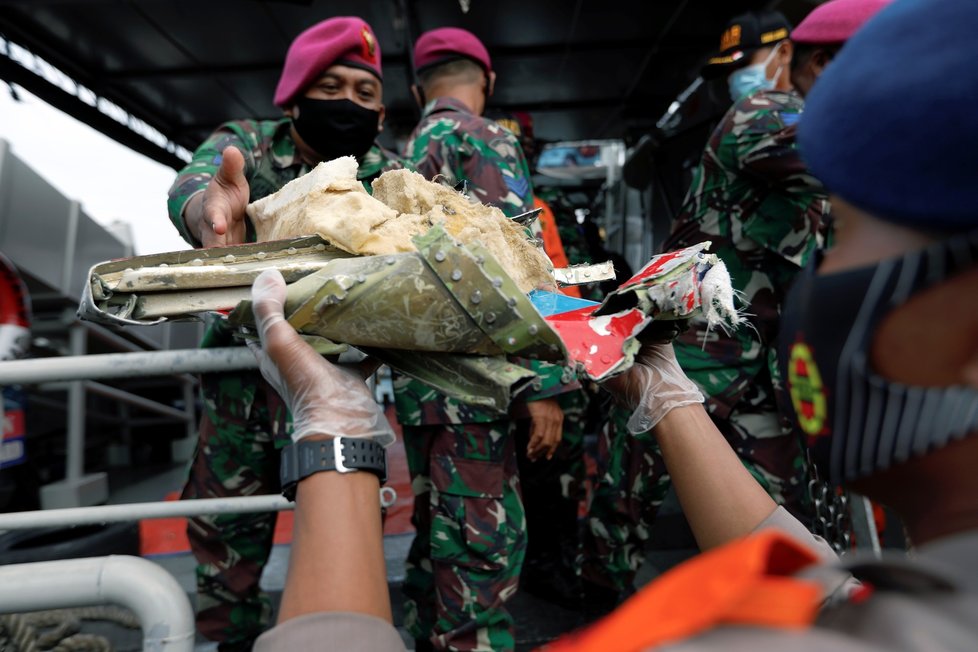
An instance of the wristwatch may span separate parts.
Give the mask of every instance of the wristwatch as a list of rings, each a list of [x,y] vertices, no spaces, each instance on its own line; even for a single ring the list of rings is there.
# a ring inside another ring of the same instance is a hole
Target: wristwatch
[[[287,446],[282,450],[280,474],[283,495],[294,502],[298,482],[315,473],[322,471],[335,471],[341,473],[365,471],[375,474],[383,485],[387,478],[386,453],[384,447],[370,439],[359,438],[336,437],[331,439],[298,442]]]

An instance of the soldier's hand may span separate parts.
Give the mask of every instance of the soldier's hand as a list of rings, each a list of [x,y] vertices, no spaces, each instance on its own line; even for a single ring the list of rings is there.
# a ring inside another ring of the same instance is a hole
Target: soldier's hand
[[[247,230],[245,209],[249,201],[250,189],[244,174],[245,163],[242,153],[235,147],[230,146],[223,149],[220,167],[203,192],[186,211],[187,225],[193,235],[198,238],[204,247],[225,246],[246,242]]]
[[[634,364],[627,372],[601,383],[602,387],[633,412],[627,424],[629,432],[636,434],[650,430],[672,409],[680,406],[703,402],[704,398],[698,387],[685,375],[676,358],[671,342],[645,343],[635,358]]]
[[[527,407],[531,420],[527,457],[533,462],[544,456],[548,459],[552,458],[562,438],[562,429],[564,416],[558,402],[554,399],[543,399],[527,402]]]
[[[359,371],[332,364],[313,350],[284,318],[286,284],[279,270],[270,269],[258,276],[252,287],[253,308],[262,347],[252,346],[264,376],[284,400],[293,417],[293,441],[310,436],[370,437],[385,445],[394,442],[394,432]]]

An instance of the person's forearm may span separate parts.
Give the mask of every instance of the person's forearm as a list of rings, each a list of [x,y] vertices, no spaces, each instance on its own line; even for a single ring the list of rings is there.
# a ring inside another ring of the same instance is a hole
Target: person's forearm
[[[703,550],[721,545],[750,533],[777,508],[775,503],[745,467],[709,417],[702,406],[697,404],[674,408],[666,414],[653,430],[681,505],[699,546]]]
[[[306,614],[331,611],[359,612],[392,621],[384,558],[382,524],[378,494],[380,481],[369,472],[340,473],[327,471],[314,474],[301,481],[297,490],[293,540],[290,563],[279,614],[278,623]]]

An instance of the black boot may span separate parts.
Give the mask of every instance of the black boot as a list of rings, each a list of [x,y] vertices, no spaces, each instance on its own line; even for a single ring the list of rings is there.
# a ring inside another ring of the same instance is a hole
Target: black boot
[[[597,620],[612,612],[626,597],[620,591],[582,578],[581,582],[582,596],[582,604],[581,613],[585,623],[589,623]]]
[[[567,609],[580,610],[582,597],[579,579],[573,569],[563,565],[559,559],[553,560],[545,560],[537,559],[524,564],[520,579],[520,590],[524,592]]]

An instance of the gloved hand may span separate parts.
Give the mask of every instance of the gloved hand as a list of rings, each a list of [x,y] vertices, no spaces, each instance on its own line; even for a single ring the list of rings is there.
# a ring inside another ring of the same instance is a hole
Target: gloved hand
[[[253,309],[262,347],[253,342],[251,347],[259,361],[261,373],[276,390],[290,409],[293,420],[293,442],[314,435],[369,437],[386,446],[394,442],[395,436],[383,412],[358,371],[332,364],[314,351],[285,320],[284,309],[287,286],[279,270],[265,270],[254,282],[252,288]]]
[[[627,424],[628,431],[634,435],[652,429],[672,408],[703,402],[704,398],[698,387],[683,372],[676,358],[671,342],[645,343],[636,356],[633,366],[626,372],[605,382],[601,385],[633,412]]]

